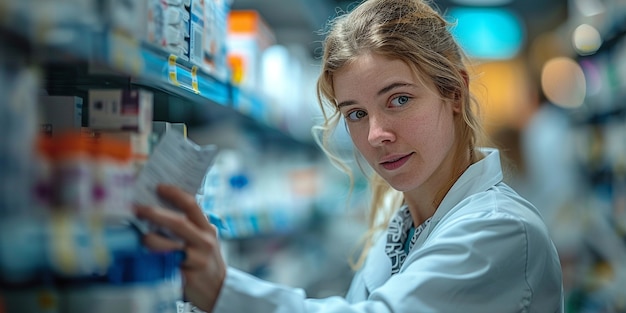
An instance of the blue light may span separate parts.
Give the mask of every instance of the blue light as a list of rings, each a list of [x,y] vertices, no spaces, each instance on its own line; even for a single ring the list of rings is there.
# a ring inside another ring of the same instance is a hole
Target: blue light
[[[522,23],[518,16],[508,10],[500,8],[451,8],[448,13],[448,19],[456,24],[452,29],[452,33],[471,58],[486,59],[509,59],[514,57],[520,49],[524,40],[524,33]]]

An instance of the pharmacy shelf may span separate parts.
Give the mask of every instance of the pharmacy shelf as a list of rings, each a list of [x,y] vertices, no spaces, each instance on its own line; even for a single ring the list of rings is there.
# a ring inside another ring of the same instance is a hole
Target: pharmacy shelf
[[[223,227],[220,231],[220,235],[223,239],[232,241],[267,236],[272,236],[291,235],[305,227],[311,218],[312,212],[305,212],[298,214],[294,214],[286,210],[277,210],[273,211],[263,211],[244,213],[242,212],[228,213],[221,216],[222,223]]]
[[[58,16],[50,15],[30,9],[37,4],[31,0],[0,1],[0,33],[9,34],[13,43],[20,37],[32,46],[30,50],[36,53],[39,59],[56,61],[61,60],[95,62],[113,71],[156,84],[167,84],[179,88],[174,90],[178,93],[195,93],[216,104],[227,106],[232,104],[231,87],[227,77],[218,78],[204,71],[200,67],[131,36],[108,28],[99,24],[97,17],[73,18],[67,21]]]
[[[102,34],[104,44],[103,55],[97,56],[97,61],[102,61],[114,69],[127,73],[133,78],[133,82],[165,88],[174,94],[183,95],[187,93],[195,94],[210,102],[224,106],[232,106],[232,86],[227,82],[205,72],[198,66],[160,49],[121,34],[113,32],[106,32]]]
[[[131,84],[153,88],[203,106],[208,106],[209,111],[217,106],[226,108],[261,125],[281,131],[280,125],[273,125],[267,116],[267,109],[264,103],[258,96],[241,90],[224,79],[220,79],[206,72],[196,65],[159,48],[132,38],[120,33],[106,31],[96,32],[88,28],[68,27],[63,29],[67,39],[62,42],[50,43],[49,36],[34,36],[27,30],[16,31],[0,23],[0,34],[6,41],[19,45],[16,49],[32,51],[37,62],[48,64],[87,64],[89,68],[87,75],[94,75],[94,79],[83,79],[96,84],[101,75],[129,78]]]
[[[96,65],[105,71],[118,73],[123,76],[129,76],[131,84],[152,88],[186,100],[190,110],[192,106],[206,107],[209,114],[222,117],[230,115],[248,123],[256,124],[261,132],[267,133],[270,138],[276,139],[281,137],[288,142],[298,143],[308,147],[312,146],[312,142],[306,142],[293,138],[278,121],[273,120],[267,103],[258,95],[231,84],[224,79],[220,79],[204,71],[196,65],[150,44],[137,41],[122,34],[111,32],[105,32],[98,34],[91,34],[93,48],[80,52],[83,58],[89,62],[91,66]],[[65,52],[71,50],[69,47],[60,50]],[[78,42],[70,45],[77,46]]]
[[[58,274],[67,278],[88,277],[111,267],[111,263],[116,255],[125,255],[133,253],[143,253],[140,237],[140,233],[137,228],[127,224],[92,223],[70,216],[58,216],[51,218],[35,218],[31,217],[17,218],[6,218],[0,219],[0,269],[1,277],[0,284],[18,284],[38,279],[38,275],[45,271]]]
[[[84,77],[81,81],[97,84],[102,75],[116,76],[132,85],[142,86],[160,90],[167,94],[184,99],[188,102],[191,114],[197,113],[199,108],[208,111],[218,111],[218,115],[228,114],[236,118],[242,118],[247,122],[257,123],[261,130],[266,129],[273,136],[285,137],[289,142],[293,137],[276,118],[268,105],[259,94],[241,89],[230,83],[229,78],[215,75],[206,71],[203,67],[169,53],[163,49],[123,33],[109,29],[88,18],[77,18],[71,21],[58,19],[49,21],[29,11],[29,5],[34,5],[32,0],[17,1],[13,0],[6,2],[0,1],[0,35],[4,42],[16,43],[16,50],[29,52],[37,64],[87,64],[90,68],[97,67],[100,71],[86,73],[94,78]],[[296,139],[295,142],[311,147],[313,140],[306,141]],[[215,107],[228,108],[223,110]]]

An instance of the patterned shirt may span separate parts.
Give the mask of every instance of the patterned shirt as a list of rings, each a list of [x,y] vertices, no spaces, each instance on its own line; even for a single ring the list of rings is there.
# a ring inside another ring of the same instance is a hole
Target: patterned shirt
[[[392,264],[392,275],[398,273],[408,254],[408,253],[413,247],[418,238],[421,233],[431,221],[432,217],[423,222],[422,224],[415,228],[410,240],[408,235],[412,232],[413,222],[408,206],[404,205],[391,219],[388,228],[385,251],[391,260]],[[408,244],[408,249],[404,250],[407,243],[407,239],[411,241]]]

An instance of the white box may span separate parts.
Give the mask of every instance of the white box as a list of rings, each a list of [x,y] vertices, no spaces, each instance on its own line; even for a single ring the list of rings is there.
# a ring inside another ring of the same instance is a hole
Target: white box
[[[158,47],[187,61],[189,60],[189,31],[190,17],[189,13],[183,5],[183,1],[173,0],[147,0],[146,7],[146,24],[144,40],[150,44]]]
[[[149,91],[138,89],[112,89],[110,90],[89,90],[88,123],[88,127],[95,130],[132,131],[142,133],[151,133],[153,113],[153,94]]]
[[[191,0],[190,13],[191,19],[189,32],[190,36],[189,41],[190,46],[189,51],[189,57],[192,64],[202,67],[203,63],[204,54],[203,41],[205,22],[204,10],[205,2],[204,0]]]
[[[131,1],[123,0],[108,0],[103,3],[104,7],[102,13],[101,12],[105,24],[110,30],[127,34],[132,38],[137,39],[141,39],[145,30],[147,23],[147,16],[145,13],[147,9],[147,0],[135,0]]]
[[[174,130],[182,134],[187,139],[187,128],[186,124],[182,123],[173,123],[162,121],[154,121],[152,125],[154,135],[157,142],[166,132]]]
[[[49,135],[56,134],[63,131],[80,130],[82,123],[83,99],[75,96],[40,96],[39,101],[40,123],[43,132]]]

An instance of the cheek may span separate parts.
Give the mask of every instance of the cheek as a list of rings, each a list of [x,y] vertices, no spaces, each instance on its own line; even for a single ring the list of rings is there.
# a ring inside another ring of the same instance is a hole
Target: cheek
[[[367,145],[368,141],[367,140],[367,131],[365,130],[361,127],[351,126],[353,127],[348,126],[346,129],[354,145],[360,150]]]
[[[373,153],[374,149],[371,145],[368,139],[368,129],[364,127],[348,127],[348,131],[351,139],[354,146],[363,157],[371,164],[371,159],[370,157]]]

